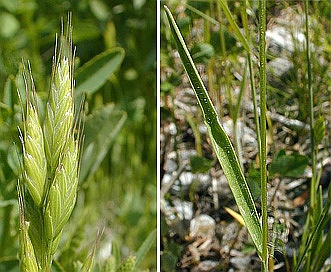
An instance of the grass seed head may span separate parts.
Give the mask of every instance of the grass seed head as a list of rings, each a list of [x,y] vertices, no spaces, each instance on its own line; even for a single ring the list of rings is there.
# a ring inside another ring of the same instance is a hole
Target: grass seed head
[[[28,190],[22,200],[22,216],[30,227],[23,230],[23,234],[21,238],[21,262],[26,263],[25,268],[29,264],[30,256],[34,256],[38,269],[31,266],[20,271],[50,271],[53,256],[58,246],[62,231],[70,216],[75,204],[78,181],[79,163],[79,151],[80,139],[76,140],[80,135],[75,135],[75,129],[73,83],[73,58],[71,25],[69,17],[67,35],[62,34],[60,38],[60,47],[56,46],[49,97],[46,106],[46,113],[43,126],[40,125],[36,103],[32,103],[28,98],[26,116],[24,124],[24,138],[22,135],[23,151],[23,166],[24,180]]]

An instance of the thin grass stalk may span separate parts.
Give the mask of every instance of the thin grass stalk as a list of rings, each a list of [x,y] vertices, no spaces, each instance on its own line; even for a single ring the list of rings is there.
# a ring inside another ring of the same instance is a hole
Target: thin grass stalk
[[[241,86],[240,84],[240,89],[237,100],[236,104],[233,118],[235,123],[237,121],[239,117],[240,109],[242,103],[243,97],[244,92],[247,81],[247,74],[248,66],[248,62],[246,61],[245,63],[243,76],[242,77]]]
[[[226,61],[226,49],[224,33],[223,32],[221,28],[220,33],[221,52],[222,59],[225,63],[224,70],[224,80],[225,92],[228,100],[229,108],[229,114],[232,119],[233,119],[233,108],[232,95],[230,85],[229,72],[229,68]],[[235,131],[235,126],[233,128]]]
[[[224,112],[222,105],[222,99],[221,92],[217,91],[219,90],[214,90],[214,89],[211,83],[212,88],[209,88],[211,95],[212,98],[214,94],[214,96],[218,99],[214,99],[215,103],[215,107],[218,112],[220,120],[223,120]],[[217,16],[218,14],[217,18],[219,18],[220,29],[219,33],[220,41],[221,51],[223,51],[223,48],[221,48],[225,45],[225,41],[222,29],[222,13],[221,6],[218,2],[216,6]],[[208,76],[210,81],[213,81],[213,76],[215,72],[214,70],[211,70],[209,75]],[[212,61],[216,63],[216,59]],[[218,79],[219,83],[221,80],[222,79]],[[209,64],[212,65],[212,64],[213,63]]]
[[[311,185],[310,196],[310,209],[314,209],[316,202],[316,193],[317,189],[316,178],[317,177],[316,170],[316,155],[315,142],[314,121],[313,98],[312,78],[311,59],[310,40],[308,15],[309,1],[305,0],[305,28],[306,48],[307,68],[308,84],[309,102],[310,132],[311,149],[312,171]]]
[[[306,47],[307,69],[308,84],[309,106],[309,116],[310,120],[309,124],[310,128],[310,136],[311,146],[310,144],[311,152],[311,163],[312,173],[310,189],[310,207],[307,218],[298,257],[299,258],[299,262],[297,267],[300,267],[305,258],[307,262],[306,266],[306,272],[308,268],[309,270],[310,264],[311,253],[308,249],[310,243],[307,242],[310,236],[311,230],[314,226],[316,224],[315,220],[316,194],[317,189],[316,174],[316,154],[315,141],[314,122],[313,99],[312,79],[311,62],[310,39],[309,29],[308,12],[309,4],[308,0],[304,1],[305,17],[305,31]]]
[[[231,12],[228,7],[226,0],[220,0],[217,2],[219,2],[229,22],[232,27],[234,32],[239,40],[242,44],[247,52],[251,52],[249,44],[247,40],[243,35],[240,30],[238,26],[235,22],[234,18]]]
[[[200,132],[195,122],[194,121],[193,116],[188,113],[186,113],[185,116],[187,121],[191,128],[192,129],[195,140],[195,147],[198,156],[203,157],[202,149],[201,138]]]
[[[261,196],[262,218],[262,271],[268,271],[268,231],[267,208],[267,179],[266,158],[267,154],[266,145],[266,35],[266,0],[259,0],[259,41],[260,75],[260,107],[261,113],[260,117],[261,135],[260,165],[261,179]]]
[[[234,141],[234,145],[236,149],[241,168],[244,171],[243,159],[242,156],[241,139],[238,138],[237,127],[240,109],[241,109],[241,105],[245,88],[247,80],[247,60],[245,63],[244,72],[242,80],[240,87],[240,91],[237,98],[237,102],[234,110],[233,119],[233,124],[234,130],[233,128]]]
[[[217,20],[213,19],[212,16],[209,16],[197,9],[190,5],[186,3],[185,5],[187,9],[188,9],[200,16],[207,21],[215,25],[219,25],[218,24]]]
[[[258,111],[257,98],[255,83],[254,75],[252,58],[251,51],[247,51],[247,59],[249,72],[250,80],[250,85],[253,104],[254,119],[257,138],[258,144],[258,156],[260,156],[261,145],[260,126],[259,115]],[[246,1],[243,1],[244,5],[243,6],[242,19],[243,17],[243,25],[248,42],[249,41],[251,40],[250,35],[249,28],[248,30],[247,13],[247,5]]]
[[[238,137],[236,136],[238,135],[237,130],[237,118],[238,114],[237,111],[239,111],[239,107],[234,108],[230,83],[229,72],[229,68],[226,61],[226,45],[225,40],[224,33],[221,28],[220,30],[220,34],[221,52],[222,59],[225,63],[224,74],[224,83],[226,96],[228,100],[229,108],[229,114],[233,121],[233,140],[235,148],[235,150],[239,159],[240,165],[243,170],[243,165],[242,161],[241,150]],[[222,18],[222,14],[220,14],[220,9],[221,5],[222,4],[218,3],[218,7],[220,16],[220,18]],[[242,91],[238,98],[241,102]],[[237,106],[239,105],[238,103]]]
[[[257,96],[255,84],[254,74],[253,67],[252,58],[250,53],[248,53],[247,56],[248,65],[250,80],[251,93],[252,97],[253,104],[254,118],[256,133],[258,144],[258,150],[259,158],[261,153],[261,151],[260,153],[261,147],[261,139],[260,124],[258,108],[257,101]]]
[[[239,28],[238,24],[234,21],[234,18],[228,7],[226,0],[219,0],[218,2],[228,20],[228,21],[233,29],[239,41],[241,42],[245,49],[247,53],[248,57],[248,61],[250,76],[253,103],[254,107],[254,117],[256,126],[256,130],[259,146],[259,151],[260,149],[260,134],[259,117],[257,107],[256,91],[255,87],[254,76],[253,70],[252,57],[251,58],[252,53],[247,37],[249,38],[250,37],[248,29],[247,20],[247,15],[246,13],[247,5],[246,1],[242,1],[244,2],[244,11],[241,13],[245,16],[243,16],[243,24],[244,26],[246,37],[243,35]]]

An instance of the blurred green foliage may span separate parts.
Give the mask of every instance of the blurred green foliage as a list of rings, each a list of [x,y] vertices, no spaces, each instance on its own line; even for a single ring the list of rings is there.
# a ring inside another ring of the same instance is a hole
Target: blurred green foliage
[[[90,252],[99,230],[105,228],[96,252],[96,269],[102,267],[113,240],[119,245],[119,255],[125,258],[135,253],[156,226],[156,2],[143,0],[123,1],[89,0],[78,1],[46,0],[1,0],[0,5],[0,170],[0,271],[17,271],[18,267],[17,255],[18,243],[18,214],[16,185],[20,170],[19,158],[21,151],[17,128],[21,122],[21,114],[16,89],[25,89],[20,77],[22,61],[30,61],[35,84],[39,99],[46,99],[51,73],[55,34],[60,32],[61,17],[65,22],[68,12],[72,12],[73,38],[76,49],[75,70],[78,78],[85,64],[98,55],[104,57],[120,47],[124,50],[125,56],[120,67],[108,78],[95,78],[95,90],[83,90],[85,94],[86,135],[99,137],[99,150],[104,156],[95,169],[84,174],[84,180],[80,181],[77,204],[73,215],[65,229],[64,237],[55,265],[60,271],[69,271],[78,267]],[[156,270],[156,247],[155,242],[152,248],[142,262],[141,267]],[[90,138],[86,137],[85,149],[89,148]],[[91,161],[95,158],[87,156]]]

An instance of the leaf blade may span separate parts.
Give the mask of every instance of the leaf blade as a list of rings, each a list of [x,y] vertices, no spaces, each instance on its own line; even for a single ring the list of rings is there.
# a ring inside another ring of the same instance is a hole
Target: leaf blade
[[[141,262],[148,252],[149,250],[155,242],[156,238],[156,229],[154,229],[148,236],[144,241],[143,243],[138,250],[136,254],[136,261],[135,266],[138,267]]]
[[[76,86],[75,93],[76,97],[80,97],[84,93],[88,94],[92,94],[98,90],[107,80],[110,76],[119,66],[122,62],[124,58],[124,50],[121,48],[115,48],[113,49],[107,50],[100,54],[95,57],[82,66],[81,68],[77,70],[76,79]]]
[[[103,107],[97,111],[87,117],[85,128],[86,134],[85,132],[84,151],[81,164],[80,173],[80,183],[86,181],[88,176],[92,175],[95,172],[106,155],[111,145],[114,141],[117,134],[118,134],[127,118],[127,114],[115,108],[115,104],[108,104]]]
[[[178,51],[191,84],[194,90],[203,113],[205,122],[216,154],[221,164],[228,181],[241,214],[243,217],[248,230],[254,243],[259,255],[261,256],[262,248],[261,249],[262,233],[261,227],[255,206],[246,181],[241,169],[233,148],[229,139],[225,133],[218,120],[218,117],[215,109],[203,84],[187,48],[184,40],[169,9],[165,5],[166,14],[168,18],[173,36],[178,49]]]

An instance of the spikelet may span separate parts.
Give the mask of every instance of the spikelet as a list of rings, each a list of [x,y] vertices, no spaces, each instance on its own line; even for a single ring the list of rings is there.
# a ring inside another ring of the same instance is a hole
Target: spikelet
[[[37,108],[37,104],[33,98],[35,94],[32,77],[31,76],[28,82],[26,74],[24,74],[27,96],[26,112],[24,126],[24,139],[21,137],[23,148],[24,181],[28,189],[33,200],[37,206],[41,205],[45,195],[45,187],[47,171],[46,160],[44,149],[44,145],[43,134],[38,115]]]
[[[18,185],[18,193],[19,191],[18,197],[19,201],[20,221],[20,271],[28,272],[31,271],[38,271],[38,267],[33,246],[28,233],[29,229],[29,222],[25,221],[23,203],[20,185]]]
[[[71,214],[76,201],[76,193],[78,181],[78,146],[72,136],[65,148],[65,152],[60,161],[61,161],[56,170],[54,179],[50,188],[45,214],[45,222],[47,238],[52,239],[60,234],[65,224],[68,220]]]
[[[22,227],[21,232],[20,241],[21,239],[20,260],[21,260],[20,265],[20,271],[28,272],[33,271],[39,271],[32,243],[28,234],[28,222],[25,222],[25,227]]]
[[[60,155],[64,152],[64,147],[71,135],[73,127],[74,114],[73,91],[73,80],[72,76],[73,66],[72,45],[71,36],[71,29],[69,26],[69,31],[66,38],[61,35],[61,42],[59,52],[59,56],[54,58],[53,70],[49,100],[47,104],[46,115],[44,126],[45,145],[46,155],[48,163],[48,168],[51,174],[55,174],[56,169],[59,164]]]

